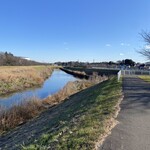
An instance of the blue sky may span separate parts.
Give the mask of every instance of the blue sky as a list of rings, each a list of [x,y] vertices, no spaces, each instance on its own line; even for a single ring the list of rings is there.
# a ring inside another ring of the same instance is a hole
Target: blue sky
[[[142,30],[150,31],[150,22],[149,18],[150,10],[150,0],[0,0],[0,51],[7,51],[12,53],[15,55],[29,57],[34,60],[39,61],[51,62],[60,61],[93,61],[115,61],[130,58],[136,61],[145,62],[147,60],[135,51],[145,45],[139,34]]]

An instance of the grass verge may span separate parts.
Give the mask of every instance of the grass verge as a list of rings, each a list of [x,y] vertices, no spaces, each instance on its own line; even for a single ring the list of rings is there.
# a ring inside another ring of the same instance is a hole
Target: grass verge
[[[108,126],[107,122],[117,115],[116,114],[118,107],[117,107],[120,99],[122,95],[121,90],[121,82],[117,82],[117,78],[112,78],[100,84],[94,86],[74,95],[68,100],[66,100],[60,107],[64,110],[61,112],[59,112],[57,116],[49,121],[58,126],[49,125],[49,131],[44,133],[41,137],[31,144],[27,146],[22,146],[22,150],[45,150],[49,149],[66,150],[70,149],[71,150],[79,150],[77,149],[88,150],[95,149],[96,142],[105,134],[107,126]]]
[[[148,75],[142,75],[138,76],[138,77],[145,81],[150,82],[150,76]]]

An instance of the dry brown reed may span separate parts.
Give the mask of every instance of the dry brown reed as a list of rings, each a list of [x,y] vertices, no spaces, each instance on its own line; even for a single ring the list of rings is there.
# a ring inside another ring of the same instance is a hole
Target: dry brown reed
[[[88,80],[79,80],[72,82],[68,82],[66,86],[61,90],[55,94],[48,97],[42,101],[43,103],[44,104],[45,104],[51,107],[52,106],[57,104],[64,100],[69,98],[69,96],[74,94],[80,91],[96,84],[104,81],[108,79],[108,77],[104,76],[98,76],[98,75],[94,73]]]
[[[30,119],[40,114],[42,111],[47,109],[48,108],[58,104],[64,100],[69,98],[69,96],[78,92],[93,85],[108,79],[104,76],[102,77],[95,75],[92,76],[88,79],[90,80],[79,80],[72,82],[68,82],[68,84],[61,90],[57,93],[51,96],[50,96],[43,100],[42,101],[37,99],[38,98],[33,98],[30,100],[26,101],[22,103],[17,106],[13,106],[13,107],[7,110],[7,109],[0,108],[0,133],[4,133],[3,132],[11,129],[19,125],[24,123]]]
[[[9,130],[11,129],[26,122],[28,120],[36,116],[42,111],[45,109],[43,105],[42,106],[42,102],[36,98],[31,98],[33,99],[23,102],[20,104],[16,106],[14,106],[9,109],[1,108],[0,115],[0,133],[3,133],[1,132]]]
[[[53,69],[51,66],[16,66],[7,67],[0,67],[0,95],[17,91],[22,90],[26,88],[29,88],[35,86],[41,85],[48,76],[52,73]]]

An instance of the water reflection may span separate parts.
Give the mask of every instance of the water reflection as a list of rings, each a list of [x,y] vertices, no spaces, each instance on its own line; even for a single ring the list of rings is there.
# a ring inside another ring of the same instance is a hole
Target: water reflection
[[[0,97],[0,105],[4,106],[5,107],[11,107],[12,105],[16,105],[27,99],[29,99],[34,96],[39,98],[41,99],[45,98],[49,95],[53,95],[54,94],[64,87],[69,81],[73,81],[77,79],[71,75],[68,74],[60,70],[54,70],[54,71],[51,76],[51,77],[46,80],[42,86],[42,87],[34,89],[27,90],[22,92],[18,92],[8,96],[4,97]]]

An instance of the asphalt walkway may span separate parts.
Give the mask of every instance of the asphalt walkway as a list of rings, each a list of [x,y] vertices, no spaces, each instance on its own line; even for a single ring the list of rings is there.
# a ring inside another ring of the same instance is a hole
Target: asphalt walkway
[[[111,134],[107,137],[105,141],[101,147],[100,150],[150,150],[150,83],[145,82],[142,80],[136,77],[124,77],[123,81],[123,85],[124,99],[121,104],[121,110],[119,114],[117,119],[120,123],[113,129]]]

